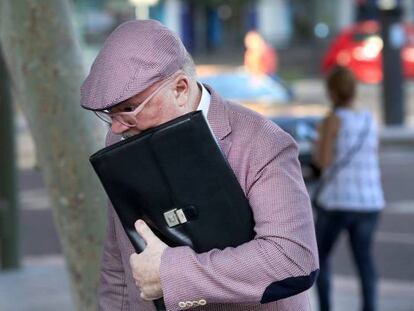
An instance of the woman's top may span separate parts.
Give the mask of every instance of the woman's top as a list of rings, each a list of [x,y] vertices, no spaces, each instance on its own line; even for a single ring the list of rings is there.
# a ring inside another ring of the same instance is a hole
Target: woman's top
[[[378,156],[378,129],[371,115],[368,111],[357,111],[346,108],[340,108],[335,111],[335,115],[340,119],[340,125],[334,146],[334,157],[331,164],[325,170],[322,178],[326,178],[336,163],[347,157],[349,150],[354,149],[361,139],[363,139],[363,144],[351,157],[349,161],[335,173],[333,177],[326,182],[318,198],[318,202],[324,209],[329,210],[370,211],[378,210],[383,208],[385,204],[381,181]]]

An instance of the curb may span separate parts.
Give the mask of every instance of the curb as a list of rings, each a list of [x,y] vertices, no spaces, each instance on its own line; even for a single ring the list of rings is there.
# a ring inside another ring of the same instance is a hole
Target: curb
[[[383,146],[397,146],[414,147],[414,128],[403,126],[388,126],[380,128],[380,144]]]

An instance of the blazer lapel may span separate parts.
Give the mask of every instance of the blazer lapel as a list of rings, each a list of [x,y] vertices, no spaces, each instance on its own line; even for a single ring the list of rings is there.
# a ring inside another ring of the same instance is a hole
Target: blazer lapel
[[[224,101],[218,94],[207,85],[204,85],[211,94],[211,100],[209,110],[207,116],[208,121],[211,128],[220,146],[223,153],[227,158],[232,142],[230,138],[231,128],[228,116],[228,112],[225,106]]]

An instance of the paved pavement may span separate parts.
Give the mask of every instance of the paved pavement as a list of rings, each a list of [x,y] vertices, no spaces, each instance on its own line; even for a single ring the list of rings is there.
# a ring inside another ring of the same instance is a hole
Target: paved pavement
[[[28,133],[23,119],[18,119],[18,146],[20,174],[20,196],[22,208],[22,221],[24,232],[22,243],[22,251],[24,256],[23,269],[0,273],[0,310],[11,311],[36,310],[75,310],[70,295],[67,274],[61,254],[59,241],[54,227],[52,214],[40,172],[33,169],[35,162],[33,143]],[[414,137],[413,133],[414,119],[414,103],[410,102],[407,117],[408,128],[383,128],[382,135],[381,161],[384,188],[388,205],[383,215],[376,239],[375,250],[380,276],[380,311],[414,311],[414,269],[411,262],[414,256],[414,193],[412,186],[414,182]],[[346,237],[342,238],[335,251],[333,259],[335,311],[358,310],[359,297],[354,268],[346,244]],[[321,102],[323,91],[322,82],[317,80],[304,80],[295,84],[294,89],[300,101],[309,102]],[[379,89],[372,86],[363,86],[361,101],[380,117],[379,106],[377,101]],[[411,100],[414,99],[414,85],[410,84],[407,91]],[[311,290],[312,304],[316,306],[315,294]]]
[[[39,171],[27,168],[20,171],[21,188],[22,222],[24,231],[28,233],[23,235],[22,250],[25,258],[22,270],[0,274],[0,310],[16,311],[25,310],[75,310],[70,295],[67,275],[61,255],[59,241],[55,230],[49,201]],[[383,215],[375,244],[375,253],[381,278],[380,311],[414,311],[414,270],[411,265],[414,257],[414,194],[411,187],[414,183],[414,150],[396,150],[392,147],[388,147],[380,153],[384,187],[389,204]],[[346,237],[344,236],[339,243],[333,257],[335,311],[358,310],[359,297],[353,264],[346,246]],[[317,310],[314,292],[311,291],[313,310]]]
[[[2,273],[0,275],[0,310],[5,311],[72,311],[76,309],[71,298],[67,272],[62,257],[58,256],[49,256],[41,258],[26,258],[23,269]],[[379,311],[414,311],[414,284],[411,282],[397,282],[382,280],[380,283],[380,288],[379,303],[380,307]],[[335,302],[335,307],[333,311],[343,311],[358,310],[359,303],[358,294],[358,285],[353,277],[336,276],[334,279],[333,298]],[[314,289],[310,289],[310,294],[312,309],[317,311],[317,306]]]

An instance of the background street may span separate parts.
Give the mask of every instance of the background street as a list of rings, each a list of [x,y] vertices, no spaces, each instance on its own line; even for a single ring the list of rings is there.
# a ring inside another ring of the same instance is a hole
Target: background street
[[[374,252],[381,281],[381,310],[406,311],[414,311],[414,268],[411,263],[414,256],[414,195],[413,187],[414,181],[414,146],[411,131],[399,129],[399,137],[408,137],[403,141],[386,139],[390,130],[382,129],[384,138],[380,150],[380,158],[383,184],[387,202],[387,206],[382,215],[378,231],[376,235]],[[45,287],[53,289],[54,282],[67,281],[59,242],[53,222],[53,217],[40,170],[33,167],[35,162],[31,139],[23,119],[19,119],[18,125],[19,139],[19,170],[22,234],[21,249],[28,273],[33,276],[38,275],[39,279],[46,277]],[[352,258],[348,250],[347,238],[344,234],[335,250],[332,260],[335,277],[335,304],[349,307],[352,303],[357,308],[357,286]],[[298,82],[295,86],[298,98],[311,98],[310,102],[326,102],[320,80]],[[361,92],[366,99],[365,104],[378,114],[378,107],[375,103],[375,95],[372,91],[378,91],[374,86]],[[21,287],[31,287],[17,276],[7,275],[0,276],[0,292],[7,293],[7,282],[1,282],[2,278],[14,278],[15,282],[22,282]],[[72,310],[68,290],[65,294],[57,293],[53,299],[68,301],[68,310]],[[39,289],[27,288],[37,305],[42,300],[36,299],[36,292],[41,297],[42,287]],[[48,300],[49,310],[54,310]],[[410,111],[413,105],[409,101]]]
[[[405,281],[414,280],[414,268],[411,263],[414,256],[414,192],[412,186],[414,182],[414,148],[400,148],[396,149],[392,146],[382,147],[380,159],[383,176],[383,183],[387,202],[387,206],[382,216],[376,238],[375,254],[381,277],[388,279]],[[20,177],[22,217],[22,247],[23,257],[56,254],[60,254],[60,246],[54,226],[52,214],[46,194],[40,171],[28,168],[20,170]],[[351,258],[347,252],[346,237],[344,236],[335,253],[333,264],[337,273],[344,275],[353,275],[353,268]]]
[[[297,141],[305,180],[309,177],[312,142],[317,136],[315,125],[330,107],[325,80],[336,66],[345,67],[353,73],[359,85],[352,105],[372,112],[380,127],[380,147],[379,154],[386,205],[375,233],[373,252],[379,276],[378,311],[414,311],[414,0],[387,1],[377,0],[239,0],[235,1],[191,0],[44,0],[39,1],[0,1],[0,168],[0,311],[68,311],[97,309],[96,291],[97,271],[101,249],[96,241],[103,225],[101,216],[107,213],[103,190],[99,193],[97,176],[87,169],[89,155],[104,146],[97,118],[79,107],[79,87],[108,36],[123,22],[136,19],[155,19],[176,33],[197,65],[198,81],[207,84],[224,98],[241,102],[279,124]],[[331,256],[333,275],[333,311],[361,311],[361,295],[347,236],[343,233]],[[120,60],[119,66],[103,57],[106,70],[127,72],[125,59],[118,53],[107,53]],[[152,42],[144,55],[156,55],[155,50],[163,51],[151,34],[144,42]],[[109,83],[100,95],[106,97],[117,91],[108,79],[101,80]],[[319,310],[314,286],[309,292],[313,311]],[[139,62],[131,55],[131,61],[146,72],[152,63]],[[124,87],[132,89],[139,80],[134,78]],[[134,53],[123,40],[123,51]],[[54,192],[54,201],[49,200],[47,191]],[[54,226],[55,221],[63,226],[60,231]],[[37,151],[34,147],[32,133],[36,138]],[[41,168],[37,161],[37,154],[41,160]],[[161,56],[152,59],[165,61]]]

